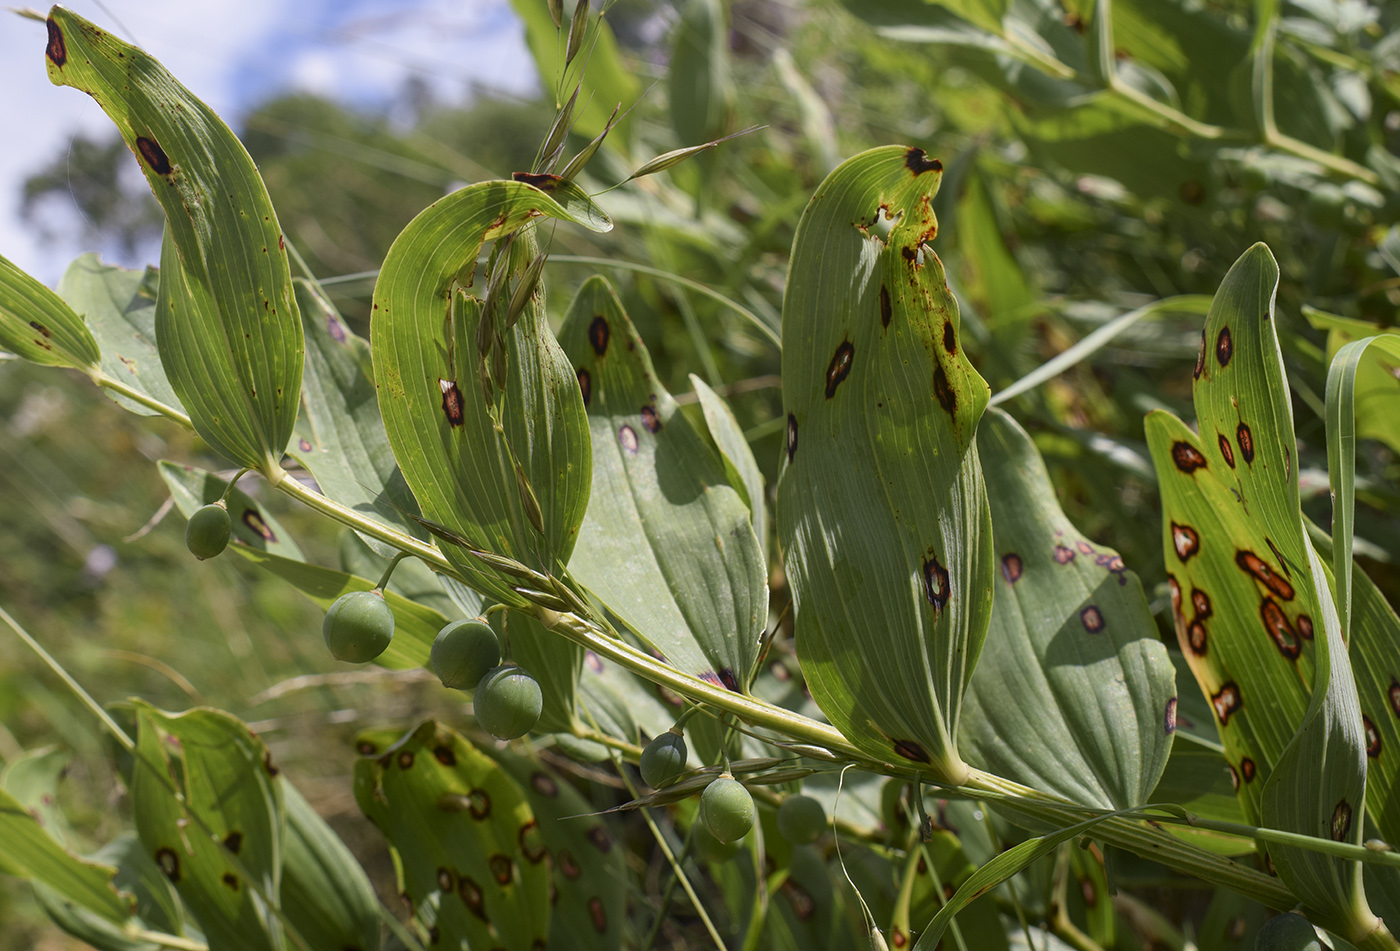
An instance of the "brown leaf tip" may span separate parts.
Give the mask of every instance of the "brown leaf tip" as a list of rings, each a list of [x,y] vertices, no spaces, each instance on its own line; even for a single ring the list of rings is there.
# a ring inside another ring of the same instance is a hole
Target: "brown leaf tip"
[[[929,158],[924,150],[920,148],[914,147],[908,150],[905,155],[905,164],[915,176],[929,171],[942,172],[944,167],[938,158]]]
[[[62,32],[51,15],[46,21],[48,38],[46,49],[46,57],[57,67],[63,67],[66,62],[66,46]]]

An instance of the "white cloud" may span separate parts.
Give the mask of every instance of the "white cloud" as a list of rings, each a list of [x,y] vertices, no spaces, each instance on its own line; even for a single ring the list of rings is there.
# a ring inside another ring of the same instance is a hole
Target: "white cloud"
[[[72,10],[127,39],[132,36],[235,128],[246,109],[280,91],[299,88],[357,105],[384,107],[391,103],[409,77],[419,77],[440,101],[461,102],[476,85],[517,95],[532,95],[537,85],[520,24],[505,0],[220,0],[108,0],[102,5],[121,21],[120,28],[94,0],[67,0]],[[44,25],[0,11],[0,121],[7,130],[7,148],[0,151],[0,254],[52,285],[80,247],[53,248],[39,243],[36,229],[18,219],[22,181],[60,155],[74,134],[107,135],[112,126],[94,102],[71,88],[52,86],[44,66]]]

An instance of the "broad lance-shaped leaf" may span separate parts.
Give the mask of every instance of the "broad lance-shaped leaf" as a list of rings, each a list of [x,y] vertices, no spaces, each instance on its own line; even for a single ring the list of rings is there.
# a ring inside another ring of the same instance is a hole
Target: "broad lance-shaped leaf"
[[[100,355],[96,342],[82,320],[62,298],[0,255],[0,349],[42,365],[78,368],[90,372],[98,368]]]
[[[1267,248],[1256,244],[1232,266],[1210,308],[1194,375],[1200,439],[1172,415],[1159,411],[1148,414],[1146,431],[1163,498],[1163,534],[1175,622],[1182,649],[1211,704],[1247,817],[1290,831],[1345,840],[1358,835],[1365,780],[1364,742],[1350,666],[1328,661],[1346,655],[1326,573],[1308,541],[1299,508],[1294,439],[1289,394],[1272,317],[1279,270]],[[1280,876],[1330,928],[1352,937],[1369,931],[1375,920],[1367,908],[1359,874],[1333,859],[1308,850],[1270,846]],[[1314,651],[1312,642],[1320,629],[1327,640]],[[1319,764],[1326,764],[1326,774],[1318,781]]]
[[[131,784],[136,827],[143,846],[169,879],[208,940],[210,951],[281,951],[282,927],[230,859],[232,853],[244,871],[254,876],[260,893],[277,901],[281,864],[282,804],[276,778],[278,772],[265,745],[242,722],[222,711],[200,708],[178,715],[166,714],[140,701],[134,701],[138,718],[137,759]]]
[[[435,905],[433,932],[440,947],[520,948],[541,947],[550,934],[549,872],[537,822],[519,786],[489,758],[452,729],[429,720],[401,739],[375,731],[356,737],[361,757],[354,766],[354,793],[360,808],[385,835],[396,855],[401,891],[417,910],[427,911]]]
[[[931,207],[943,166],[919,149],[885,147],[856,155],[827,177],[803,214],[794,242],[783,317],[783,389],[787,418],[787,445],[778,486],[779,533],[794,598],[797,651],[813,697],[834,725],[857,746],[881,761],[922,767],[942,781],[960,783],[968,774],[955,746],[962,698],[986,634],[991,611],[995,567],[990,513],[973,436],[990,392],[961,351],[957,308],[932,245],[938,229]]]
[[[1010,416],[994,408],[984,416],[978,431],[978,448],[984,467],[1000,570],[987,640],[967,692],[959,740],[966,757],[979,767],[1082,804],[1113,810],[1145,803],[1166,764],[1176,726],[1175,671],[1162,644],[1139,581],[1116,552],[1093,545],[1073,526],[1059,507],[1049,475],[1031,439]]]
[[[283,862],[280,897],[282,909],[310,948],[377,950],[380,946],[380,921],[378,900],[372,886],[358,861],[326,822],[316,812],[296,788],[284,780],[281,784],[286,810],[286,829],[283,841]]]
[[[265,187],[250,157],[228,127],[155,59],[62,7],[53,7],[48,20],[47,67],[51,81],[87,92],[103,107],[132,151],[168,219],[156,327],[160,358],[171,385],[188,412],[195,429],[215,450],[237,463],[280,479],[280,460],[295,423],[302,372],[303,340],[281,231]]]
[[[307,347],[302,393],[304,408],[304,432],[299,432],[289,452],[311,471],[325,496],[408,535],[427,538],[426,530],[409,516],[419,514],[417,505],[395,461],[381,417],[374,383],[369,344],[351,331],[334,308],[311,284],[299,279],[294,281]],[[397,553],[375,538],[360,535],[383,558]]]
[[[1359,360],[1352,384],[1356,437],[1379,439],[1396,451],[1400,451],[1400,357],[1388,348],[1400,344],[1400,332],[1394,328],[1384,328],[1376,324],[1304,308],[1304,314],[1315,329],[1327,331],[1327,359],[1330,366],[1340,350],[1349,343],[1381,335],[1396,338],[1388,346],[1368,347]]]
[[[592,466],[584,408],[573,372],[548,327],[539,290],[531,296],[512,328],[495,327],[503,340],[507,371],[495,404],[489,407],[483,394],[477,332],[483,303],[469,294],[482,242],[517,230],[531,218],[546,215],[605,230],[611,225],[593,206],[580,205],[580,193],[569,198],[569,209],[530,183],[492,181],[469,186],[442,199],[411,221],[390,248],[375,288],[371,332],[374,371],[386,432],[404,477],[426,517],[483,548],[552,574],[568,561],[587,505]],[[482,592],[506,603],[524,604],[508,578],[485,571],[477,560],[454,544],[443,544],[444,554]],[[534,240],[528,231],[517,234],[510,251],[512,267],[522,272],[534,255]],[[562,194],[569,183],[543,182]],[[499,431],[491,415],[492,409],[501,415]]]
[[[576,389],[582,393],[592,437],[594,481],[588,510],[569,568],[575,577],[674,667],[747,693],[767,612],[766,571],[747,505],[730,483],[722,459],[689,422],[657,378],[648,352],[607,280],[593,276],[579,289],[559,334],[577,376]]]
[[[95,253],[86,253],[71,262],[59,283],[58,292],[76,313],[80,314],[97,341],[101,354],[101,367],[104,374],[178,413],[185,414],[183,405],[175,394],[162,366],[156,345],[155,320],[159,281],[157,269],[131,270],[103,264]],[[157,410],[109,390],[109,394],[120,405],[137,414],[152,415]]]
[[[742,429],[729,406],[724,399],[698,376],[690,374],[689,379],[699,401],[710,436],[723,459],[730,483],[743,497],[750,510],[753,529],[763,554],[763,564],[767,564],[769,521],[764,478]]]
[[[1355,683],[1347,657],[1340,620],[1330,597],[1321,600],[1322,636],[1317,640],[1311,702],[1297,734],[1277,762],[1260,795],[1262,819],[1267,826],[1358,845],[1362,842],[1367,760]],[[1367,907],[1360,862],[1326,855],[1305,848],[1275,843],[1268,845],[1268,854],[1281,880],[1303,899],[1304,906],[1344,921],[1348,926],[1343,935],[1358,941],[1385,927]],[[1330,585],[1321,561],[1308,544],[1309,566],[1314,585],[1325,593]]]
[[[553,902],[549,947],[586,949],[596,951],[621,948],[625,922],[625,894],[628,881],[624,851],[600,817],[589,815],[597,810],[567,779],[538,760],[520,756],[508,749],[494,749],[490,754],[523,791],[535,818],[539,842],[548,852],[557,902]]]

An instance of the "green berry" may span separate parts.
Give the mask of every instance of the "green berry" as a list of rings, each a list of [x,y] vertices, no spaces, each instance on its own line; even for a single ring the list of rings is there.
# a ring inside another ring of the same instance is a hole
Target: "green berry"
[[[542,711],[542,694],[538,682],[523,668],[513,665],[493,667],[479,682],[474,697],[474,708],[478,723],[491,735],[504,740],[515,739],[528,733],[536,724]]]
[[[444,686],[459,689],[470,689],[480,682],[487,672],[499,664],[501,657],[499,641],[493,629],[481,618],[454,621],[443,627],[436,637],[431,649],[430,659],[432,668]]]
[[[804,845],[814,843],[827,828],[827,816],[821,803],[809,796],[798,795],[785,798],[777,812],[777,823],[780,834],[793,845]]]
[[[1256,951],[1321,951],[1322,946],[1311,923],[1301,915],[1294,913],[1289,913],[1276,916],[1266,921],[1257,934],[1255,946]]]
[[[682,734],[668,730],[652,739],[644,749],[640,759],[640,769],[643,780],[649,786],[655,789],[672,783],[685,770],[688,752],[686,743]]]
[[[394,615],[378,590],[349,592],[337,599],[327,612],[323,625],[323,637],[328,648],[337,659],[352,663],[365,663],[379,656],[388,647],[394,632]]]
[[[231,530],[230,520],[225,504],[221,501],[203,506],[192,515],[187,525],[186,544],[189,551],[201,560],[217,556],[224,551],[230,538]]]
[[[746,835],[753,826],[755,812],[752,797],[743,785],[726,774],[711,782],[702,793],[699,810],[702,821],[715,838],[721,842],[732,842]]]

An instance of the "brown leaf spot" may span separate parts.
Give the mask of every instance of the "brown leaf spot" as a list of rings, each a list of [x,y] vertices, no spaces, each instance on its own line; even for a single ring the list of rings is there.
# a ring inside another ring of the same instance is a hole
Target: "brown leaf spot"
[[[1287,561],[1277,547],[1270,538],[1266,537],[1265,540],[1267,545],[1284,571],[1285,576],[1291,579],[1291,571]]]
[[[1227,725],[1230,716],[1239,711],[1243,705],[1242,695],[1238,686],[1232,680],[1222,685],[1220,691],[1210,697],[1211,704],[1218,719],[1222,725]]]
[[[1397,717],[1400,717],[1400,683],[1393,678],[1392,683],[1388,690],[1388,696],[1392,709]]]
[[[298,446],[299,450],[303,452],[310,452],[313,448],[312,444],[307,440],[303,438],[304,439],[299,439]]]
[[[658,432],[662,428],[662,424],[656,411],[652,406],[648,405],[642,407],[640,412],[642,423],[645,429],[653,434]]]
[[[956,354],[957,350],[956,332],[951,320],[946,320],[943,326],[942,337],[943,346],[946,352],[950,355]]]
[[[223,844],[226,849],[235,855],[240,853],[243,837],[241,832],[235,830],[229,832],[223,840]]]
[[[1240,422],[1237,427],[1236,437],[1242,457],[1247,464],[1252,464],[1255,454],[1255,450],[1250,427],[1245,422]]]
[[[1077,541],[1075,546],[1080,553],[1088,556],[1092,556],[1095,554],[1095,550],[1091,544],[1084,540]]]
[[[502,853],[495,853],[488,859],[488,865],[493,877],[499,885],[504,886],[510,883],[514,874],[514,864],[508,856]]]
[[[1192,653],[1198,656],[1203,656],[1207,653],[1208,640],[1207,629],[1201,620],[1197,619],[1190,622],[1186,630],[1187,642]]]
[[[1218,447],[1227,465],[1231,468],[1235,468],[1235,459],[1232,445],[1227,437],[1223,434],[1218,433]]]
[[[1345,799],[1341,799],[1334,809],[1330,824],[1330,834],[1332,839],[1339,842],[1346,841],[1349,835],[1352,818],[1352,809]]]
[[[893,741],[894,752],[903,758],[923,763],[931,763],[931,758],[921,744],[913,740],[906,739]]]
[[[1296,660],[1300,653],[1301,646],[1294,630],[1283,611],[1272,598],[1264,598],[1260,607],[1260,614],[1266,629],[1282,655],[1289,660]]]
[[[1181,588],[1174,576],[1168,575],[1169,588],[1173,613],[1175,616],[1179,617],[1181,612],[1182,596]]]
[[[879,293],[881,318],[882,326],[887,328],[892,318],[892,306],[891,297],[887,287],[882,283]]]
[[[926,598],[936,611],[941,611],[946,605],[951,594],[949,573],[939,562],[936,556],[931,556],[923,562],[923,577],[925,594]]]
[[[1232,337],[1228,326],[1224,326],[1218,333],[1215,348],[1216,357],[1219,364],[1222,368],[1228,365],[1233,355],[1233,346]]]
[[[547,849],[539,839],[537,820],[531,819],[522,825],[517,834],[518,846],[521,853],[533,864],[537,864],[547,856]]]
[[[590,323],[587,332],[590,343],[595,353],[599,357],[605,356],[608,347],[611,333],[609,324],[605,317],[598,315]]]
[[[915,147],[909,149],[905,155],[905,165],[916,175],[931,171],[942,172],[943,168],[941,161],[935,158],[929,158],[923,149]]]
[[[547,193],[553,193],[564,180],[560,176],[546,173],[533,173],[517,171],[512,173],[512,179],[517,182],[525,183]]]
[[[66,47],[64,38],[61,30],[53,18],[49,17],[46,22],[48,37],[46,49],[46,56],[57,67],[63,67],[66,62]]]
[[[1201,337],[1201,343],[1195,367],[1193,371],[1193,379],[1199,380],[1204,370],[1206,358],[1207,346],[1206,332],[1202,328]]]
[[[636,432],[628,425],[623,424],[619,430],[619,441],[623,448],[630,453],[637,454],[639,444]]]
[[[607,919],[606,912],[602,899],[596,896],[589,899],[587,905],[591,921],[595,930],[599,935],[607,932]]]
[[[457,763],[454,751],[447,744],[438,744],[432,751],[434,758],[441,764],[448,767],[455,767]]]
[[[154,172],[161,175],[167,175],[171,173],[172,167],[168,157],[159,144],[150,138],[142,136],[136,139],[137,150]]]
[[[479,885],[468,876],[462,875],[458,882],[457,891],[466,908],[483,921],[487,920],[484,908],[484,895]]]
[[[467,795],[468,810],[473,819],[480,821],[486,818],[491,814],[492,806],[492,801],[489,794],[484,789],[474,788]]]
[[[169,847],[159,847],[155,854],[155,860],[161,870],[172,883],[176,883],[180,880],[181,874],[179,857],[175,850]]]
[[[1290,601],[1295,597],[1295,590],[1287,579],[1275,573],[1269,564],[1249,550],[1237,550],[1235,561],[1239,568],[1252,576],[1281,600]]]
[[[260,514],[256,509],[250,507],[243,510],[241,520],[247,528],[269,543],[277,542],[277,538]]]
[[[1300,636],[1309,641],[1313,639],[1314,635],[1314,627],[1311,618],[1305,614],[1300,614],[1296,621],[1296,628]]]
[[[439,867],[436,872],[436,879],[439,890],[444,893],[453,891],[456,887],[456,882],[455,877],[452,871],[445,867]]]
[[[611,836],[604,826],[599,825],[593,827],[587,831],[586,836],[590,843],[601,852],[606,853],[610,852],[613,844]]]
[[[397,765],[402,769],[406,770],[412,767],[416,755],[410,750],[404,750],[397,756]]]
[[[731,668],[726,667],[718,670],[718,675],[721,682],[725,688],[733,692],[738,692],[740,688],[736,674]]]
[[[787,452],[789,464],[793,461],[798,442],[798,422],[793,414],[789,413],[787,419]]]
[[[853,359],[854,349],[849,340],[843,340],[834,353],[826,372],[825,381],[825,395],[828,400],[833,397],[839,384],[848,376]]]
[[[582,873],[581,869],[573,858],[570,852],[566,849],[562,849],[558,852],[557,859],[559,864],[560,870],[566,878],[573,880],[579,878]]]
[[[591,406],[591,376],[588,370],[581,367],[576,370],[577,379],[585,408]]]
[[[236,876],[232,873],[223,873],[221,880],[224,885],[233,891],[238,891],[239,887],[239,882]]]
[[[1363,714],[1362,718],[1367,757],[1378,758],[1382,750],[1382,740],[1377,728],[1369,716]]]
[[[1171,697],[1167,702],[1164,715],[1164,732],[1169,735],[1174,733],[1177,728],[1177,715],[1178,697]]]
[[[52,332],[44,325],[36,321],[32,320],[29,321],[29,325],[47,339],[52,338]]]
[[[1213,613],[1213,609],[1210,598],[1205,592],[1198,588],[1193,587],[1191,595],[1192,603],[1196,618],[1203,619],[1210,617]]]
[[[897,926],[893,926],[891,930],[890,939],[891,945],[896,948],[905,948],[908,944],[909,938],[902,929]]]
[[[940,405],[950,416],[955,414],[957,406],[957,394],[951,387],[944,369],[941,364],[935,368],[933,376],[933,385],[934,393]]]
[[[1019,555],[1012,553],[1008,553],[1001,558],[1001,572],[1008,584],[1014,584],[1020,579],[1023,573],[1023,562]]]
[[[1228,765],[1227,763],[1232,783],[1232,788],[1236,791],[1238,791],[1240,784],[1239,775],[1234,766]]]
[[[280,774],[280,768],[276,767],[273,762],[270,751],[264,754],[263,761],[263,766],[265,771],[269,776],[274,778]]]
[[[1076,553],[1073,549],[1061,544],[1057,544],[1053,551],[1052,556],[1057,563],[1061,565],[1066,565],[1073,561],[1076,557]]]
[[[1170,523],[1173,546],[1179,559],[1185,562],[1200,551],[1200,541],[1198,533],[1190,526],[1178,524],[1174,521]]]
[[[1175,466],[1183,473],[1190,474],[1198,469],[1207,467],[1207,461],[1203,454],[1188,442],[1178,441],[1173,444],[1171,452]]]
[[[530,781],[533,789],[539,794],[548,798],[555,798],[558,794],[558,787],[554,779],[542,771],[538,771],[532,774]]]
[[[1097,606],[1089,605],[1080,612],[1080,618],[1084,628],[1088,633],[1095,634],[1104,630],[1105,622],[1101,612]]]
[[[1240,772],[1245,783],[1252,783],[1257,774],[1257,770],[1255,762],[1250,757],[1245,757],[1241,760],[1240,767]]]
[[[366,740],[358,743],[356,748],[358,753],[363,756],[370,756],[374,755],[378,752],[377,747],[374,743]]]
[[[464,425],[464,400],[456,382],[443,379],[438,379],[439,387],[442,394],[442,409],[451,427],[456,427]]]

